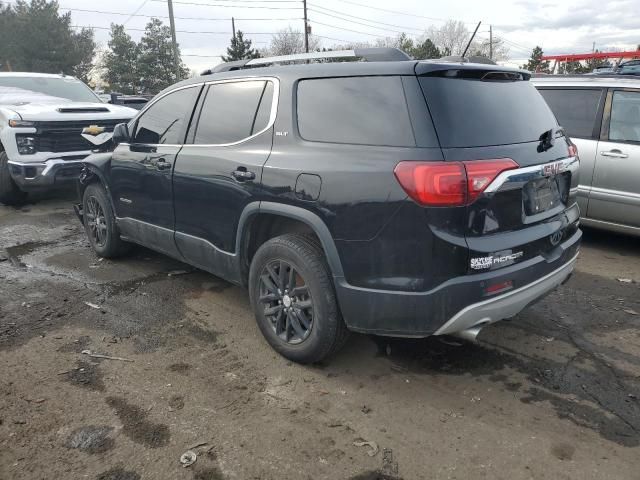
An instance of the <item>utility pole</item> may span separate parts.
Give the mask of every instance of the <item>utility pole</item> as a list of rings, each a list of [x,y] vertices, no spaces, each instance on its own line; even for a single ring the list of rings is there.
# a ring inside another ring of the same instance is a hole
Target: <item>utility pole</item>
[[[170,27],[172,39],[172,47],[173,53],[176,72],[176,80],[180,79],[181,71],[179,61],[177,44],[176,37],[175,25],[172,0],[167,0],[169,13]]]
[[[304,16],[304,32],[305,48],[305,52],[308,53],[309,51],[309,46],[308,39],[309,29],[307,15],[307,0],[303,0]]]
[[[234,45],[236,40],[236,35],[235,22],[234,17],[232,17],[232,30]]]
[[[489,28],[489,59],[492,60],[493,60],[493,40],[492,29],[492,25],[490,25]]]

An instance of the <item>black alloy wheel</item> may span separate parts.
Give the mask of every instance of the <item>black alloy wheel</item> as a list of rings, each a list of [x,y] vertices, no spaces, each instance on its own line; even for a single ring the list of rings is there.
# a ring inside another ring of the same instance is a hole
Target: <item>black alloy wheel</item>
[[[88,196],[86,204],[86,210],[84,213],[86,221],[88,232],[93,241],[93,244],[99,247],[104,247],[106,243],[108,234],[105,214],[101,205],[97,198],[94,196]]]
[[[260,276],[259,302],[264,307],[264,314],[269,320],[274,333],[284,342],[294,345],[304,342],[309,336],[313,327],[314,319],[313,301],[306,283],[300,273],[291,264],[284,260],[275,260],[266,264]]]

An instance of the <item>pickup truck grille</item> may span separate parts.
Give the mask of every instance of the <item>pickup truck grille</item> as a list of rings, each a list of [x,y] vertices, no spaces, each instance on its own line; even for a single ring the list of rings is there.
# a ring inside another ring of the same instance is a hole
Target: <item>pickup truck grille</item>
[[[47,122],[38,122],[37,127],[37,133],[35,137],[36,150],[43,152],[52,152],[57,153],[90,150],[96,146],[84,139],[81,135],[83,129],[91,125],[97,125],[105,128],[105,132],[112,132],[116,124],[129,121],[126,119],[120,120],[95,120],[77,121],[69,122],[65,121]]]

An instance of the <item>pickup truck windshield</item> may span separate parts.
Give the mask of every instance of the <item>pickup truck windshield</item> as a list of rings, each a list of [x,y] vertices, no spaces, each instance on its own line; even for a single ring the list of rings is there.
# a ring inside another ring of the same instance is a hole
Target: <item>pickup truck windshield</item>
[[[73,78],[38,77],[8,76],[0,76],[0,87],[12,87],[39,93],[54,97],[63,98],[76,102],[100,102],[99,98],[82,82]]]

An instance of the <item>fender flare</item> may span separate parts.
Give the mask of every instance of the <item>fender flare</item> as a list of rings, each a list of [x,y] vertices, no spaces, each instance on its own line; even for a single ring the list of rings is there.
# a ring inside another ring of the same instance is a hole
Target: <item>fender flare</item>
[[[243,241],[246,227],[251,217],[261,213],[272,214],[290,218],[304,223],[312,229],[319,239],[325,253],[328,265],[334,278],[344,278],[344,273],[342,265],[335,243],[327,226],[319,216],[312,212],[304,208],[286,204],[271,202],[257,201],[248,204],[243,210],[240,219],[236,239],[236,255],[242,256]]]
[[[94,177],[105,189],[113,211],[115,216],[117,217],[117,213],[114,200],[110,188],[105,170],[106,170],[110,167],[111,153],[92,154],[83,161],[83,170],[78,181],[78,196],[81,203],[84,191],[89,184],[94,183],[93,181]]]

